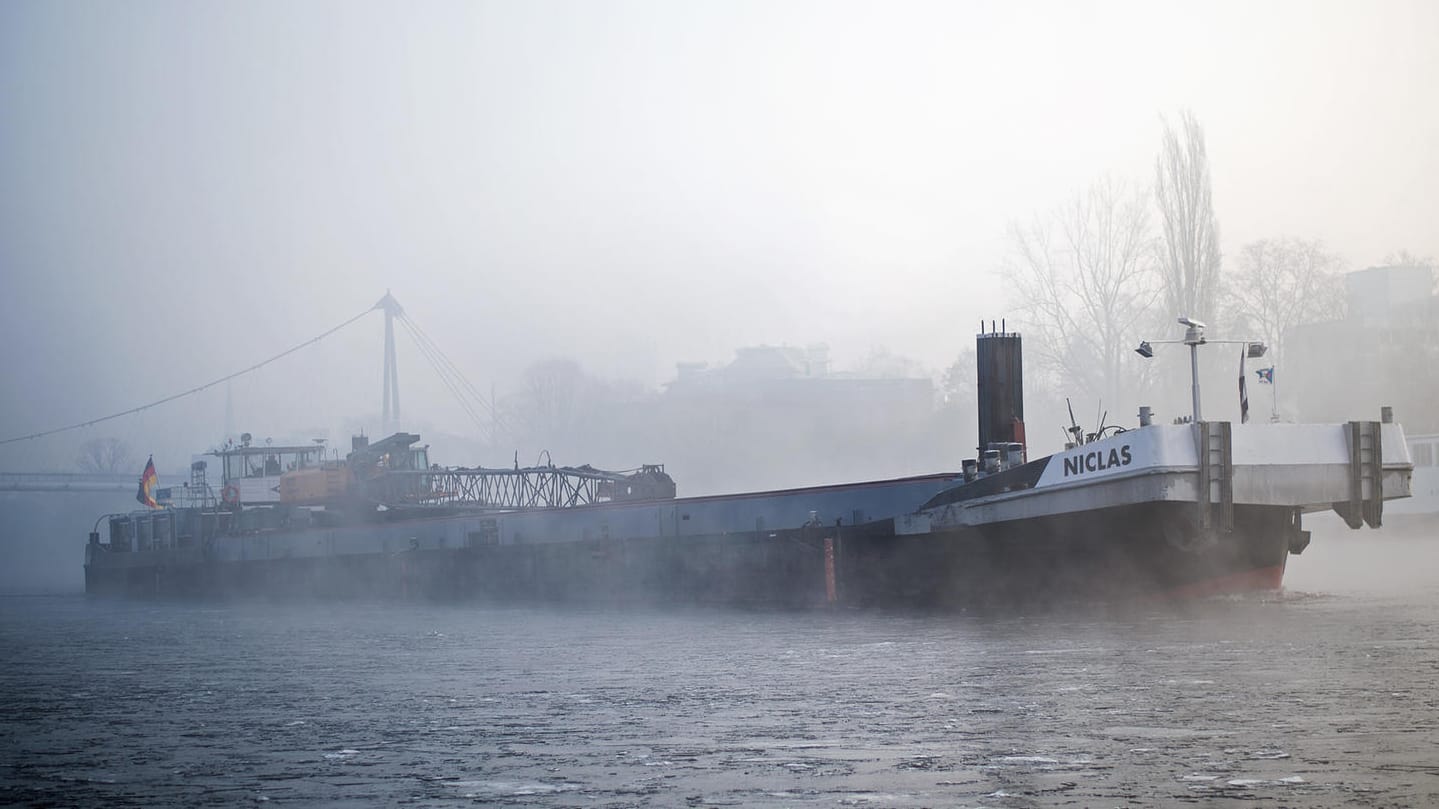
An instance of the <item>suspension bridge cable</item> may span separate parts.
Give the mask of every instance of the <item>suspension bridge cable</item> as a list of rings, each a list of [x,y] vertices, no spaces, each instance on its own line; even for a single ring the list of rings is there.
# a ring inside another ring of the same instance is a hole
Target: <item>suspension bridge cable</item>
[[[488,411],[494,428],[498,430],[509,430],[505,419],[500,413],[497,402],[493,401],[492,397],[488,397],[478,390],[449,358],[434,340],[428,336],[421,327],[407,316],[406,320],[410,322],[421,339],[429,343],[431,347],[459,380],[462,385],[483,408]]]
[[[488,411],[495,429],[509,429],[500,415],[496,403],[476,389],[454,363],[448,357],[434,340],[407,314],[403,314],[399,317],[410,329],[417,343],[423,342],[427,344],[476,401]]]
[[[492,441],[496,431],[506,427],[495,411],[443,352],[411,319],[403,318],[402,323],[410,333],[416,345],[454,397],[482,433],[490,430]],[[487,426],[476,405],[490,412],[491,420]],[[465,396],[467,388],[472,397]]]
[[[465,398],[457,384],[445,370],[431,349],[417,338],[404,320],[400,320],[400,325],[409,331],[421,355],[430,365],[442,383],[470,417],[479,427],[481,423],[479,415]]]
[[[430,363],[440,380],[454,397],[479,430],[484,431],[486,426],[479,414],[465,397],[463,393],[441,364],[429,346],[422,342],[405,319],[400,319],[401,325],[411,332],[412,336],[423,357]]]
[[[0,440],[0,446],[27,440],[31,440],[86,427],[130,415],[198,393],[219,384],[252,372],[308,346],[312,345],[359,320],[376,308],[371,307],[340,324],[307,341],[296,345],[280,353],[244,369],[176,394],[120,412],[57,428],[26,435],[13,437]]]
[[[448,357],[434,340],[428,336],[421,327],[410,318],[401,316],[406,322],[417,342],[422,342],[428,345],[434,353],[448,370],[479,403],[494,414],[494,408],[486,399],[468,380],[458,368]]]
[[[426,345],[437,357],[436,373],[447,374],[460,388],[455,396],[463,397],[467,391],[474,405],[489,413],[489,428],[492,440],[500,432],[507,432],[508,428],[495,406],[484,393],[478,392],[465,375],[435,342],[411,320],[408,324],[413,326],[412,334],[417,344]],[[477,422],[483,433],[486,428],[483,422]]]

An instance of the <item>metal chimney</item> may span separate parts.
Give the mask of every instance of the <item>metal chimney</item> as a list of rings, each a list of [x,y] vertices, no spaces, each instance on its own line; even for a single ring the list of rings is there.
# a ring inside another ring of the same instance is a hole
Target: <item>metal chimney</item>
[[[978,451],[981,456],[992,446],[1013,443],[1026,444],[1023,419],[1022,348],[1020,334],[1003,331],[983,331],[977,336],[976,351],[978,398]]]

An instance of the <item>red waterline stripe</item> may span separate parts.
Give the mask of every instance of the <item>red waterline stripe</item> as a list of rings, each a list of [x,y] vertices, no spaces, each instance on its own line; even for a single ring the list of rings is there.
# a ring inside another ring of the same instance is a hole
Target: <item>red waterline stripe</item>
[[[1195,598],[1215,595],[1266,590],[1277,590],[1281,588],[1285,567],[1282,563],[1278,565],[1234,573],[1185,585],[1166,591],[1165,595],[1174,598]]]

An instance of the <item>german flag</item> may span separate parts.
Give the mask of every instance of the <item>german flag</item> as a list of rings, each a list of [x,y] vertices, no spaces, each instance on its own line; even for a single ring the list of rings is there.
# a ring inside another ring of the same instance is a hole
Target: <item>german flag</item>
[[[151,456],[144,468],[139,480],[139,486],[136,497],[138,502],[151,508],[156,508],[160,507],[154,496],[154,492],[157,485],[158,478],[153,463],[153,457]]]

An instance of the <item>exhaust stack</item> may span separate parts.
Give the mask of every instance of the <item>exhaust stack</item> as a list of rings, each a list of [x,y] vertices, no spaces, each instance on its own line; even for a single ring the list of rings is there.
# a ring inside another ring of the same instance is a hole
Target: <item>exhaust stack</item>
[[[1007,450],[1009,444],[1019,444],[1022,454],[1026,449],[1023,415],[1022,350],[1020,334],[1006,332],[1003,327],[996,331],[992,321],[989,332],[985,332],[981,321],[981,333],[977,335],[976,352],[978,399],[978,455],[983,458],[987,449]]]

